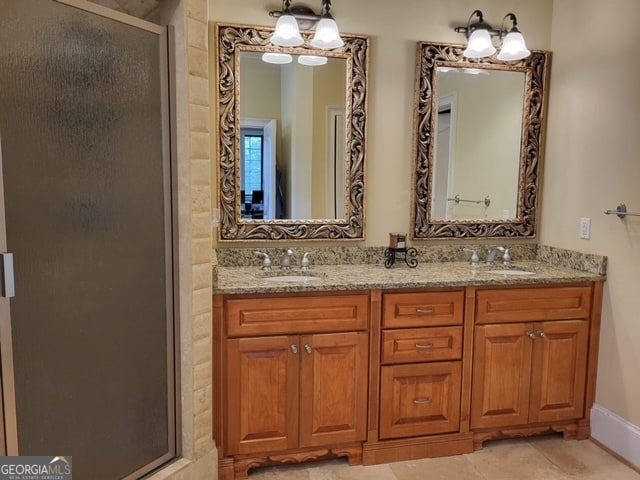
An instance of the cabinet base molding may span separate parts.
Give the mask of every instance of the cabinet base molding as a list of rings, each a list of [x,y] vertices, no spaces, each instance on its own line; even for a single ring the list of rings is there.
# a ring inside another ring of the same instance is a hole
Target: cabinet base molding
[[[472,433],[455,434],[384,441],[373,443],[367,443],[363,445],[363,465],[370,465],[419,459],[458,455],[473,452],[474,448]]]
[[[484,442],[492,440],[527,437],[562,433],[565,440],[579,440],[589,438],[589,425],[574,423],[569,424],[549,425],[544,425],[525,427],[506,428],[504,429],[473,433],[473,442],[474,450],[482,449]]]
[[[358,444],[339,446],[328,448],[304,449],[283,453],[278,453],[250,456],[227,457],[219,460],[219,480],[246,480],[251,469],[268,466],[295,463],[301,463],[334,458],[347,457],[350,465],[362,465],[362,446],[359,442]]]

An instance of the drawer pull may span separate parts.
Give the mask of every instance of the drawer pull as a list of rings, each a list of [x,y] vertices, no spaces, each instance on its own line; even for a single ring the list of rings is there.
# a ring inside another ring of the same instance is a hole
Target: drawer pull
[[[415,312],[419,315],[434,315],[435,313],[435,308],[417,308]]]
[[[417,398],[413,400],[414,405],[415,404],[424,405],[428,405],[432,403],[432,399],[429,397],[425,398]]]
[[[434,348],[434,344],[432,343],[428,343],[424,344],[415,344],[415,348],[418,349],[430,349]]]
[[[290,349],[293,354],[297,354],[298,352],[298,347],[296,345],[292,344],[291,346],[290,344]]]

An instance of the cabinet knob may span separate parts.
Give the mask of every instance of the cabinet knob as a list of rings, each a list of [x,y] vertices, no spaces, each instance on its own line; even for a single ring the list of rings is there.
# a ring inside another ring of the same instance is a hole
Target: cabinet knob
[[[293,354],[297,354],[298,352],[298,347],[296,345],[292,344],[290,347],[290,349]]]
[[[537,335],[542,338],[547,338],[547,336],[545,332],[543,331],[540,331],[536,332]]]
[[[434,348],[434,344],[432,343],[428,343],[424,344],[415,344],[415,348],[418,349],[430,349]]]
[[[537,334],[533,332],[526,332],[526,336],[530,338],[531,339],[535,339],[537,338]]]
[[[425,398],[417,398],[413,400],[414,405],[415,404],[424,405],[428,405],[432,403],[432,399],[429,397]]]
[[[307,353],[307,354],[311,354],[312,352],[312,348],[309,344],[305,344],[304,348]]]

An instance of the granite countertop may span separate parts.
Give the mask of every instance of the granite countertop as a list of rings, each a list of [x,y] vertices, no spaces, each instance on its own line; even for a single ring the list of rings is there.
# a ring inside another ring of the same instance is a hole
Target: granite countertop
[[[271,272],[263,272],[257,266],[247,267],[217,267],[217,281],[213,290],[215,294],[267,293],[385,289],[503,285],[510,285],[584,282],[589,281],[604,281],[606,277],[602,275],[560,266],[537,260],[527,260],[514,263],[509,269],[535,272],[535,275],[505,275],[488,273],[488,270],[500,270],[507,267],[500,265],[480,265],[474,268],[467,262],[422,263],[412,270],[401,262],[388,269],[381,265],[367,264],[345,265],[315,265],[307,272],[293,269],[288,271],[275,269]],[[269,276],[281,276],[284,275],[309,275],[321,277],[317,280],[298,282],[276,282],[265,280]]]

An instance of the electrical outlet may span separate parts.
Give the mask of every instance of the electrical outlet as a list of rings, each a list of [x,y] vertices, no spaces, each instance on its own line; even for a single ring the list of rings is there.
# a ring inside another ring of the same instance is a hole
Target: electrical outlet
[[[590,239],[591,221],[591,219],[587,217],[582,217],[580,220],[580,225],[579,238],[582,239],[586,239],[586,240]]]

